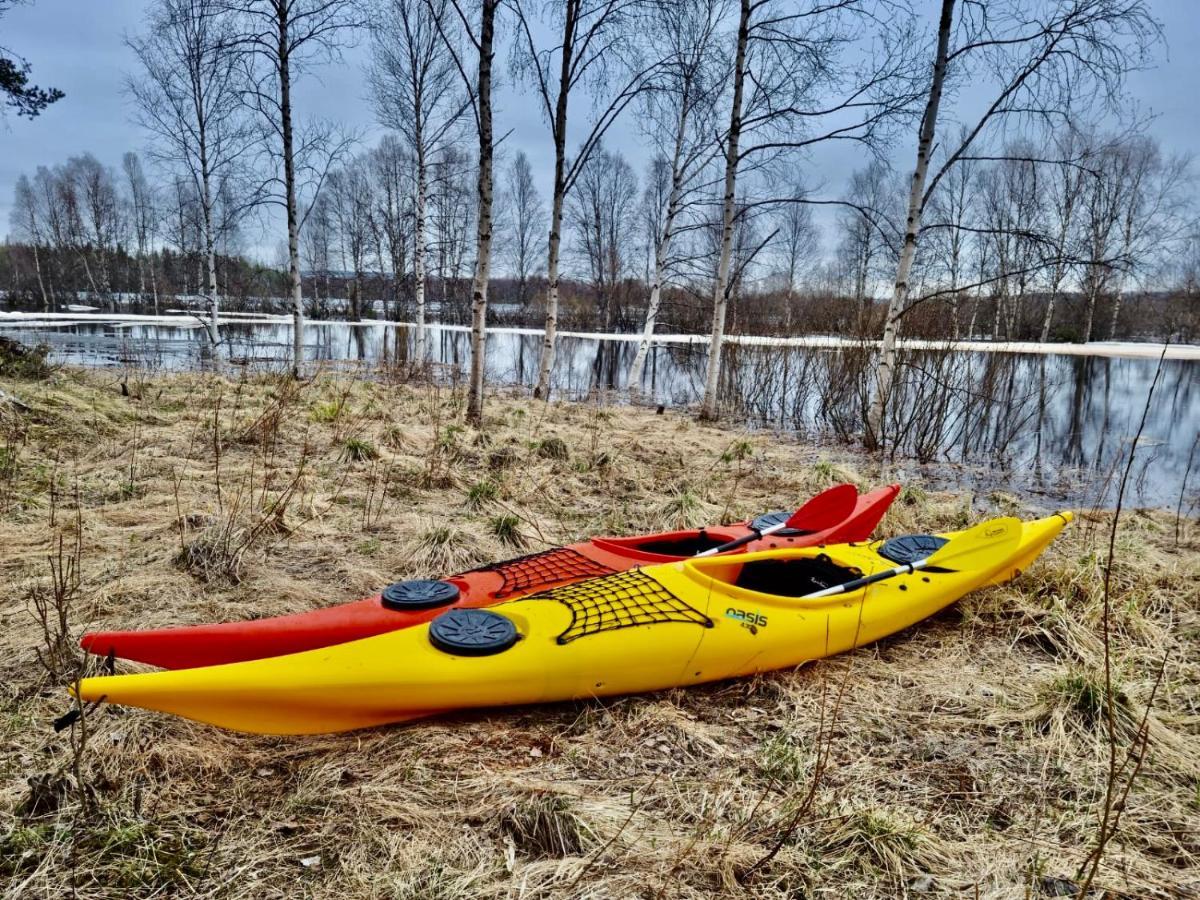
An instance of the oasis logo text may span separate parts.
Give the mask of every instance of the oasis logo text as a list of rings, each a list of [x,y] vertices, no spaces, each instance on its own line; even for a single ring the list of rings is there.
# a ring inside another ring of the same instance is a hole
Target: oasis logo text
[[[740,622],[747,626],[766,627],[767,623],[767,617],[755,611],[746,611],[734,608],[727,608],[725,615],[726,617]]]

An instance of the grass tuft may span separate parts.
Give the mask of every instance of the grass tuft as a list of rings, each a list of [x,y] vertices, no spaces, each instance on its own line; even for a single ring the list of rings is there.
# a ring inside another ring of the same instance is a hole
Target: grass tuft
[[[408,572],[423,577],[437,577],[464,571],[492,561],[486,548],[470,529],[457,525],[434,524],[415,534],[401,549],[401,558],[406,560],[405,567]]]
[[[540,441],[537,450],[539,456],[546,459],[564,461],[569,458],[570,452],[565,441],[557,436],[550,436]]]
[[[503,514],[491,518],[489,522],[489,530],[504,546],[516,549],[524,549],[528,543],[520,528],[521,521],[517,516],[509,514]]]
[[[350,437],[343,442],[341,456],[344,461],[353,462],[360,462],[376,460],[380,456],[379,452],[373,444],[366,440],[358,437]]]
[[[558,859],[581,854],[587,845],[588,829],[578,817],[567,799],[557,795],[545,794],[522,799],[510,806],[502,816],[502,827],[522,854],[533,859]]]
[[[496,499],[499,493],[499,485],[491,479],[484,479],[471,485],[468,489],[464,505],[470,510],[477,511]]]

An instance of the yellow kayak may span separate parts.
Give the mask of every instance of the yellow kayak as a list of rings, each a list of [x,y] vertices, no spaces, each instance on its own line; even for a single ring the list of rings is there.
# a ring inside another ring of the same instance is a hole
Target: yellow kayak
[[[429,623],[336,646],[267,659],[185,670],[83,679],[81,698],[143,707],[247,732],[291,734],[336,732],[414,719],[458,709],[535,703],[651,691],[785,668],[867,644],[919,622],[976,588],[1009,580],[1028,567],[1072,518],[1069,512],[1034,521],[996,519],[964,532],[803,549],[781,549],[648,566],[567,586],[486,609],[453,609]],[[873,577],[883,579],[833,596],[806,596]],[[952,549],[970,546],[982,547],[955,569]]]

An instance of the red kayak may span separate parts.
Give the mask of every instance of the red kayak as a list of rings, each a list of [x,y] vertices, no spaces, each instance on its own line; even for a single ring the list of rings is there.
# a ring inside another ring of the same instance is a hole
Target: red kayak
[[[707,529],[668,532],[625,538],[598,538],[497,563],[437,581],[417,580],[395,583],[371,598],[297,614],[246,621],[139,631],[92,632],[83,636],[81,646],[92,654],[120,657],[173,670],[275,657],[352,641],[430,621],[450,607],[480,607],[526,596],[552,587],[627,570],[643,564],[660,563],[687,558],[741,538],[752,538],[735,552],[791,546],[802,547],[867,540],[901,488],[893,484],[860,496],[852,485],[838,485],[813,498],[793,516],[786,511],[765,514],[750,522]],[[759,533],[799,515],[808,528]]]

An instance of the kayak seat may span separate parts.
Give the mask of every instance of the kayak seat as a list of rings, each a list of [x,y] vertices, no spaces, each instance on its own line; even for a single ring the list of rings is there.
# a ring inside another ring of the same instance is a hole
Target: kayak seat
[[[733,583],[738,587],[766,594],[789,597],[800,597],[830,587],[848,582],[860,576],[861,572],[856,569],[837,565],[823,555],[813,558],[760,560],[748,562],[742,565]]]

